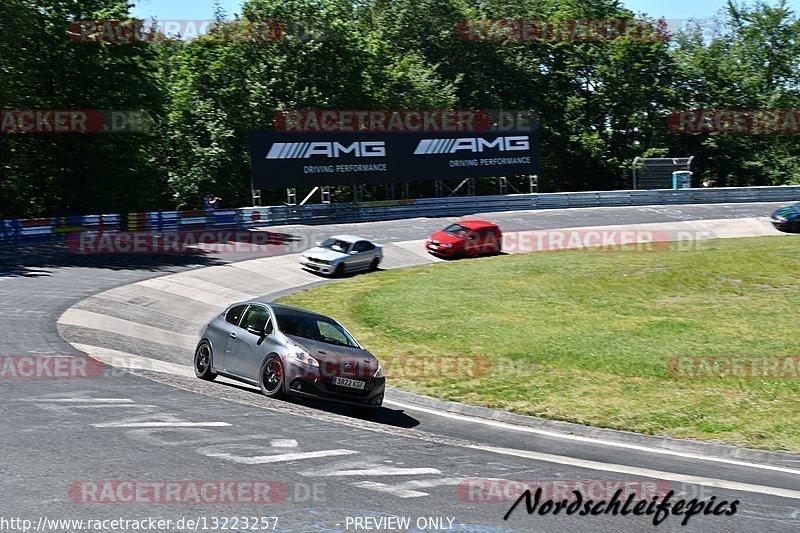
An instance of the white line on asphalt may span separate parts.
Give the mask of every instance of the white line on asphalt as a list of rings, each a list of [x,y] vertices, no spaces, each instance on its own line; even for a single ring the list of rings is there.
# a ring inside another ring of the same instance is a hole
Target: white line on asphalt
[[[293,439],[275,439],[270,442],[272,447],[277,448],[293,448],[298,447],[299,443]]]
[[[408,480],[398,484],[388,484],[371,481],[364,481],[351,483],[352,486],[358,487],[394,495],[401,498],[408,498],[429,496],[429,493],[419,491],[414,489],[431,488],[448,485],[455,485],[471,478],[435,478],[437,479]]]
[[[17,399],[16,401],[41,403],[39,402],[58,403],[134,403],[133,399],[117,398],[62,398],[52,399],[44,398],[40,399],[36,398],[29,398],[25,399]]]
[[[94,427],[103,428],[109,427],[120,428],[144,428],[167,427],[229,427],[231,424],[223,422],[144,422],[118,423],[112,422],[108,423],[93,424]]]
[[[326,450],[314,452],[302,452],[249,457],[235,455],[227,452],[219,452],[203,451],[202,449],[198,452],[209,457],[214,457],[233,461],[244,464],[262,464],[284,462],[327,457],[357,454],[358,452],[351,450],[342,449]]]
[[[327,473],[317,473],[316,476],[377,476],[408,475],[442,474],[440,470],[433,468],[405,468],[383,467],[374,467],[376,468],[345,470],[338,470]]]
[[[477,445],[469,445],[468,448],[499,454],[518,457],[588,469],[609,472],[613,472],[662,480],[679,482],[730,490],[757,493],[800,500],[800,491],[738,482],[719,479],[685,475],[636,467],[580,459],[528,451]]]
[[[654,454],[670,455],[688,459],[729,464],[739,466],[767,470],[796,475],[800,475],[800,470],[772,465],[746,462],[733,459],[724,458],[639,445],[617,442],[601,439],[545,430],[451,413],[434,409],[416,406],[393,400],[384,399],[384,404],[390,404],[414,411],[419,411],[443,417],[472,423],[476,423],[509,430],[543,435],[564,440],[570,440],[612,447],[624,448]]]
[[[361,482],[353,483],[352,485],[359,488],[362,488],[394,495],[395,497],[405,498],[424,497],[429,495],[428,493],[406,489],[399,488],[381,483],[369,481],[363,481]]]

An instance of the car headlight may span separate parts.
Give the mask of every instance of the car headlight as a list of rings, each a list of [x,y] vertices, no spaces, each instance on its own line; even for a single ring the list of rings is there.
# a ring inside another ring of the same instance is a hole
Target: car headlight
[[[383,370],[382,366],[380,362],[378,362],[378,367],[373,377],[376,378],[383,378],[384,376]]]
[[[310,356],[305,349],[300,346],[293,343],[289,343],[289,353],[287,358],[290,362],[319,368],[319,362],[314,357]]]
[[[451,248],[454,246],[451,244],[441,244],[440,246],[443,248]]]
[[[322,264],[330,265],[331,263],[331,261],[329,260],[325,260],[319,259],[316,261]]]
[[[785,217],[776,215],[773,215],[773,220],[781,222],[786,222],[787,220]]]

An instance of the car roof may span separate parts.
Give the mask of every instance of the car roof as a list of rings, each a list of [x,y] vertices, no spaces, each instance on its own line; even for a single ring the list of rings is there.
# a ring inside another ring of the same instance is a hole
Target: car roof
[[[458,221],[457,224],[472,230],[488,227],[496,227],[496,224],[485,220],[474,219],[470,220]]]
[[[295,312],[323,317],[330,318],[320,313],[304,309],[262,301],[252,300],[253,301],[240,302],[231,306],[255,304],[265,306],[271,308],[275,311],[284,311]]]
[[[364,241],[368,241],[368,239],[367,239],[352,235],[335,235],[330,238],[350,242]]]

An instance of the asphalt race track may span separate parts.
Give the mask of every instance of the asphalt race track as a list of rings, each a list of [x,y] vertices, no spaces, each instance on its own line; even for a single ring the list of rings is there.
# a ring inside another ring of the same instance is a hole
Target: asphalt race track
[[[224,380],[209,384],[182,373],[177,365],[191,365],[192,349],[182,346],[196,337],[199,310],[226,307],[237,290],[214,291],[209,269],[264,256],[255,254],[153,255],[77,255],[54,245],[0,251],[0,356],[82,355],[70,342],[145,357],[166,366],[133,375],[111,367],[92,380],[2,379],[1,393],[4,424],[0,518],[47,519],[201,519],[210,528],[215,517],[252,517],[277,518],[276,531],[389,531],[395,517],[410,517],[410,526],[400,531],[648,531],[654,528],[651,516],[528,516],[522,504],[506,522],[502,519],[516,498],[515,480],[571,488],[594,479],[594,486],[616,486],[620,482],[675,491],[674,499],[740,500],[734,516],[696,515],[683,527],[680,517],[671,516],[658,526],[658,531],[800,531],[800,457],[778,453],[751,452],[721,445],[689,443],[505,417],[468,409],[458,415],[453,408],[391,390],[381,414],[373,421],[357,420],[338,407],[304,402],[277,402],[261,396],[254,388]],[[780,203],[666,206],[516,212],[480,215],[498,223],[505,231],[617,225],[683,224],[695,221],[767,217]],[[152,486],[171,481],[224,483],[257,481],[270,488],[256,497],[246,492],[219,503],[166,503],[141,496],[129,502],[118,491],[97,504],[95,486],[109,480]],[[292,244],[281,251],[292,254],[333,233],[354,233],[385,244],[420,240],[452,219],[407,220],[333,226],[289,226],[270,228]],[[273,297],[313,279],[298,271],[297,283],[277,275],[274,288],[255,293]],[[154,279],[179,272],[193,275],[198,284],[192,295],[177,282]],[[417,264],[421,255],[398,253],[387,268]],[[169,308],[156,296],[165,292],[187,305]],[[270,272],[241,269],[240,276],[269,276]],[[147,331],[147,338],[125,334]],[[124,330],[134,323],[141,329]]]

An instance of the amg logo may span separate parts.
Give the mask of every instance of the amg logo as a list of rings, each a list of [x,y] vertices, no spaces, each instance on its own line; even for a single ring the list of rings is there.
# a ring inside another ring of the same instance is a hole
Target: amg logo
[[[385,143],[381,141],[363,141],[353,143],[349,145],[344,145],[338,142],[305,142],[273,143],[265,159],[306,159],[316,156],[323,156],[329,158],[337,158],[347,154],[356,157],[386,157]]]
[[[449,154],[461,152],[481,153],[488,149],[495,149],[499,151],[526,151],[530,149],[530,140],[528,136],[511,136],[509,137],[499,137],[493,140],[489,140],[481,138],[432,139],[425,139],[419,142],[414,152],[415,155],[441,154]]]

